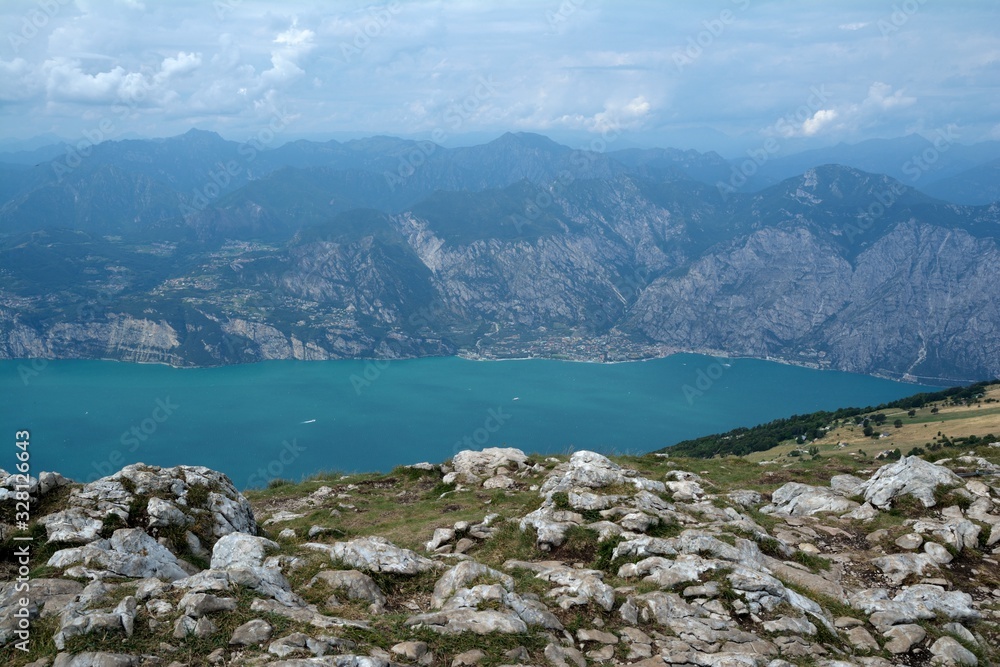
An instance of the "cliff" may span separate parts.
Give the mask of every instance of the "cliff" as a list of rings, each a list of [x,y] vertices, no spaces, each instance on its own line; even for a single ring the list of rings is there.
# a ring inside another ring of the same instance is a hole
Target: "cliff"
[[[233,181],[225,194],[192,209],[187,189],[211,164],[203,150],[230,151],[226,142],[135,143],[129,151],[111,141],[63,181],[52,181],[42,165],[19,193],[0,205],[0,358],[99,358],[203,366],[281,359],[391,358],[456,354],[489,358],[537,356],[623,361],[682,351],[762,358],[945,385],[1000,376],[1000,305],[996,298],[998,205],[962,206],[931,198],[889,177],[838,165],[821,165],[755,193],[726,192],[671,170],[650,169],[525,135],[510,135],[482,147],[438,152],[428,164],[391,188],[384,177],[410,144],[373,142],[316,165],[291,146],[267,156],[269,167],[250,180]],[[139,149],[150,151],[149,161],[133,162]],[[166,193],[147,198],[153,182]]]

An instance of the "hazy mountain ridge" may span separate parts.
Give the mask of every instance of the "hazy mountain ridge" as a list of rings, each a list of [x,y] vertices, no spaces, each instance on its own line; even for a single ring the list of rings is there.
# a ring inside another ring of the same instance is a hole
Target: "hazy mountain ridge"
[[[622,152],[632,166],[604,154],[576,151],[536,135],[510,134],[473,149],[449,149],[389,138],[322,144],[299,142],[254,155],[251,172],[214,166],[218,187],[198,206],[174,184],[195,182],[205,160],[246,151],[209,133],[195,132],[162,142],[118,142],[93,153],[102,157],[1,205],[3,230],[0,356],[110,358],[201,365],[268,359],[451,354],[627,359],[685,350],[760,357],[925,381],[958,381],[1000,376],[1000,307],[994,302],[998,206],[962,206],[935,200],[888,177],[834,165],[819,166],[757,193],[724,195],[717,187],[683,178],[684,169],[722,169],[721,157],[677,151]],[[401,179],[398,160],[420,154],[426,161]],[[77,232],[33,231],[46,227],[76,227]],[[179,147],[171,160],[154,158]]]

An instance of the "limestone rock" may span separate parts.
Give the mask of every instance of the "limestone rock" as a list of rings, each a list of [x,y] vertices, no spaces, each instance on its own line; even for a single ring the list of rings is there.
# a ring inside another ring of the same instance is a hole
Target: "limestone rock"
[[[812,486],[795,482],[789,482],[773,492],[771,504],[762,508],[761,512],[787,516],[807,516],[824,512],[839,514],[852,511],[858,508],[859,504],[844,497],[829,488]]]
[[[390,648],[390,652],[411,661],[416,661],[423,657],[428,652],[428,646],[425,642],[419,641],[407,641],[396,644]]]
[[[211,567],[215,569],[247,568],[260,567],[268,551],[277,551],[281,548],[274,542],[265,538],[243,533],[235,532],[222,537],[217,541],[212,550]]]
[[[846,633],[847,640],[856,650],[869,651],[879,651],[879,645],[872,635],[863,627],[857,626],[849,629]]]
[[[613,485],[629,484],[635,486],[637,490],[643,489],[649,491],[662,492],[666,490],[665,483],[642,478],[632,471],[627,471],[601,454],[589,451],[577,451],[571,455],[569,462],[557,466],[541,485],[540,493],[548,497],[558,491],[566,492],[576,488],[595,489]]]
[[[577,639],[581,642],[596,642],[604,644],[618,644],[619,638],[613,634],[596,629],[581,629],[577,631]]]
[[[889,640],[885,645],[885,649],[891,653],[896,654],[906,653],[910,651],[913,646],[923,640],[926,635],[926,631],[918,625],[912,624],[904,624],[894,626],[882,634]]]
[[[795,617],[783,616],[778,619],[770,621],[766,621],[763,625],[764,631],[775,633],[788,633],[802,635],[815,635],[817,631],[817,627],[803,617]]]
[[[425,614],[419,614],[411,617],[405,622],[407,626],[422,626],[444,634],[459,634],[465,632],[470,632],[483,635],[492,633],[513,634],[521,634],[527,632],[529,626],[512,611],[480,610],[466,608]]]
[[[185,526],[193,523],[194,519],[184,514],[174,503],[156,497],[152,497],[147,503],[146,511],[149,518],[148,525],[151,528],[156,527]]]
[[[762,497],[759,492],[752,490],[736,490],[728,494],[728,497],[731,502],[742,507],[747,508],[758,506],[762,501]]]
[[[359,538],[346,542],[338,542],[331,545],[318,543],[305,543],[303,547],[326,553],[332,558],[359,570],[384,573],[411,575],[438,569],[440,564],[423,557],[412,551],[395,546],[385,538],[376,536]]]
[[[544,655],[554,667],[586,667],[586,660],[582,653],[574,648],[559,645],[554,643],[549,643],[544,650]]]
[[[443,545],[453,541],[456,535],[456,531],[451,528],[438,528],[435,529],[431,539],[425,545],[425,550],[430,552],[434,551]]]
[[[452,667],[471,667],[480,663],[486,658],[486,654],[481,649],[472,649],[467,651],[457,654],[451,662]]]
[[[59,653],[51,667],[138,667],[141,659],[137,656],[104,652],[84,652],[76,654]]]
[[[976,667],[978,660],[976,656],[952,637],[944,636],[935,641],[929,649],[934,657],[933,663],[950,667],[955,666]]]
[[[877,508],[886,508],[890,506],[893,499],[902,495],[911,495],[927,507],[935,506],[934,491],[940,485],[960,486],[964,483],[955,473],[945,467],[928,462],[917,456],[908,456],[882,467],[863,485],[865,500]]]
[[[91,576],[112,576],[138,578],[154,577],[170,581],[186,577],[187,573],[183,570],[174,555],[141,529],[118,529],[109,540],[99,540],[81,547],[69,548],[58,551],[49,558],[48,565],[60,568],[67,568],[74,565],[80,564],[88,568],[97,568]]]
[[[103,523],[102,518],[91,516],[79,508],[72,508],[39,518],[39,523],[45,526],[48,540],[52,542],[79,543],[88,543],[98,539]]]
[[[235,629],[229,643],[230,645],[243,646],[251,646],[265,644],[270,638],[274,628],[266,621],[259,619],[253,619],[241,625]]]
[[[909,533],[897,538],[894,543],[902,549],[911,551],[920,547],[923,543],[923,537],[918,533]]]
[[[511,576],[474,561],[462,561],[446,572],[435,584],[431,600],[431,607],[439,610],[455,592],[474,580],[482,578],[498,581],[507,591],[514,591],[514,582]]]
[[[350,570],[323,570],[311,579],[305,587],[310,588],[322,582],[335,591],[342,592],[348,599],[361,600],[371,603],[373,613],[379,613],[383,610],[386,603],[386,598],[375,582],[369,577],[361,572]]]
[[[236,598],[220,597],[213,594],[201,593],[192,593],[188,592],[182,597],[178,605],[180,610],[186,615],[191,617],[197,619],[207,614],[225,611],[234,611],[237,607],[237,603]]]
[[[901,553],[873,558],[872,563],[881,570],[894,585],[901,585],[910,575],[924,576],[926,569],[937,569],[938,564],[936,560],[930,556],[925,554]]]
[[[568,609],[573,606],[586,605],[592,602],[606,611],[612,611],[614,604],[614,590],[602,581],[603,574],[601,571],[570,568],[560,563],[547,561],[539,562],[528,562],[511,560],[504,563],[504,569],[520,568],[535,571],[535,577],[558,585],[546,595],[555,598],[561,609]]]
[[[456,473],[467,483],[477,483],[480,479],[494,477],[498,468],[521,469],[527,467],[527,456],[520,450],[513,448],[486,448],[480,451],[470,450],[464,450],[457,453],[452,460],[452,464]]]
[[[210,544],[220,537],[232,532],[256,533],[258,528],[248,501],[238,491],[226,475],[201,466],[179,466],[171,468],[136,464],[127,466],[118,472],[75,489],[69,495],[67,508],[39,519],[47,529],[49,540],[86,543],[96,540],[105,519],[113,514],[123,521],[127,520],[133,503],[148,497],[145,508],[153,527],[196,524],[205,526],[205,534],[199,536]],[[198,496],[198,503],[191,502]]]

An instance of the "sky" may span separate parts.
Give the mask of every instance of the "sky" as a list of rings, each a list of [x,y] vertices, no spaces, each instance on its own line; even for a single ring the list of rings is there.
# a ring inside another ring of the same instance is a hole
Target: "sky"
[[[0,141],[54,135],[71,140],[174,136],[195,127],[241,142],[271,127],[280,142],[299,138],[342,139],[380,134],[431,139],[446,145],[481,143],[509,131],[537,132],[581,148],[603,136],[624,146],[665,146],[717,151],[730,158],[771,138],[783,152],[950,128],[962,144],[1000,138],[1000,2],[956,0],[536,0],[403,0],[386,3],[230,0],[2,0],[0,14]]]

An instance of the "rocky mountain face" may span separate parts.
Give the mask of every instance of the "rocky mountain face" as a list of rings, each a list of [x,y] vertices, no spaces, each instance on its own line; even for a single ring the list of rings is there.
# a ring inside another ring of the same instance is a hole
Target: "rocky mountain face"
[[[912,455],[879,468],[840,473],[828,466],[811,472],[821,483],[781,482],[788,469],[764,474],[734,458],[697,474],[684,461],[652,456],[629,459],[633,469],[590,451],[540,461],[510,447],[460,452],[449,463],[400,467],[389,476],[334,477],[252,493],[249,501],[221,474],[201,467],[159,468],[137,464],[84,486],[47,472],[26,482],[15,475],[0,475],[3,549],[0,564],[0,653],[10,665],[56,666],[237,665],[384,667],[390,665],[594,665],[787,667],[791,665],[886,667],[893,665],[995,665],[1000,626],[1000,489],[996,485],[1000,442],[967,455],[931,463]],[[30,498],[31,522],[12,526],[17,492]],[[372,531],[382,525],[393,538]]]
[[[935,200],[888,177],[827,164],[753,194],[734,193],[691,179],[720,169],[720,158],[676,151],[629,151],[607,154],[573,150],[535,135],[507,135],[485,146],[454,150],[385,138],[338,144],[295,142],[217,171],[243,149],[204,132],[158,142],[120,142],[98,146],[90,160],[56,180],[40,164],[10,187],[19,191],[0,207],[0,357],[103,358],[208,366],[265,359],[456,354],[487,357],[540,356],[620,360],[687,351],[750,356],[943,384],[1000,376],[1000,306],[995,300],[999,206],[958,206]]]

